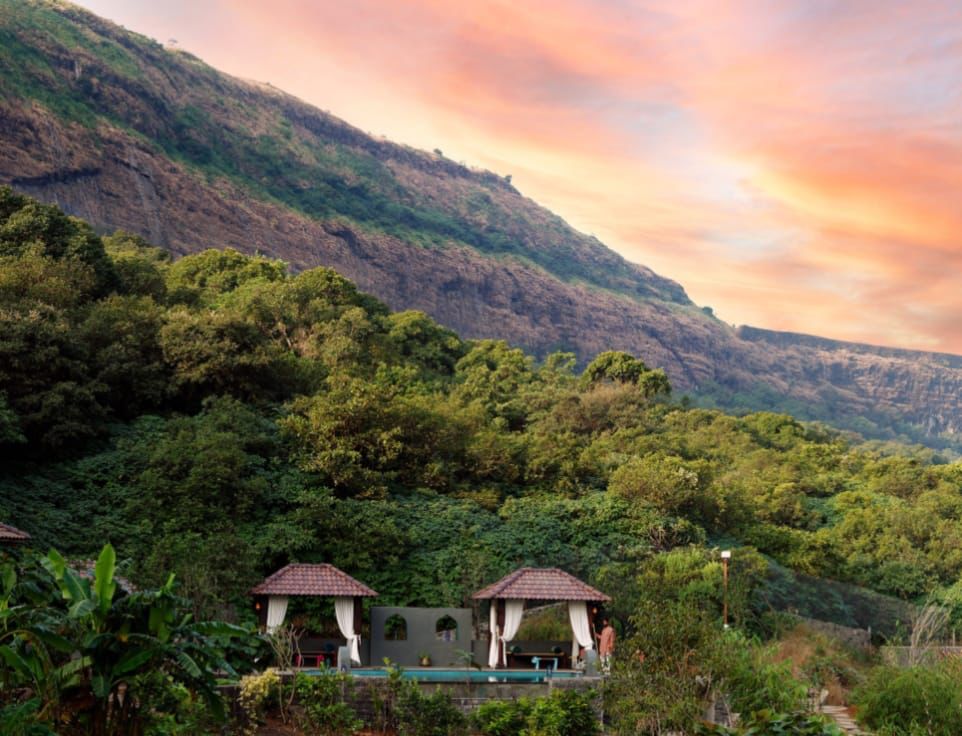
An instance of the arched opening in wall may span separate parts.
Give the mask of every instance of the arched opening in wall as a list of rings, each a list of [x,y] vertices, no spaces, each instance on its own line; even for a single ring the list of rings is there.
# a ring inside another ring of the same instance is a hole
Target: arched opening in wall
[[[394,614],[387,618],[384,625],[384,639],[392,641],[402,641],[407,640],[407,624],[405,618],[398,614]]]
[[[446,615],[437,620],[436,625],[436,639],[443,641],[456,641],[458,638],[458,626],[456,620],[450,616]]]

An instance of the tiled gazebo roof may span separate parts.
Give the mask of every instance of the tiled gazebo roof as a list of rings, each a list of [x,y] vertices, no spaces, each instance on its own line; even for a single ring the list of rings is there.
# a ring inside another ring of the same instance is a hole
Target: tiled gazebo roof
[[[9,544],[26,542],[31,538],[29,534],[7,524],[0,523],[0,544]]]
[[[510,599],[572,601],[611,601],[610,597],[586,584],[568,573],[556,568],[534,568],[526,567],[517,570],[474,594],[473,599]]]
[[[250,591],[254,595],[307,596],[349,596],[376,597],[378,593],[330,564],[311,564],[295,563],[286,566],[271,575]]]

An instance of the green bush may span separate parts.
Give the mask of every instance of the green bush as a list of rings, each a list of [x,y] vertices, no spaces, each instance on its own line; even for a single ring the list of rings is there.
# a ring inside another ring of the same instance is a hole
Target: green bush
[[[528,721],[524,736],[591,736],[600,733],[600,724],[593,707],[594,693],[590,691],[584,692],[569,690],[553,690],[549,696],[535,700]]]
[[[345,696],[353,685],[350,677],[332,672],[323,672],[317,676],[297,675],[294,686],[296,697],[301,707],[300,726],[306,733],[318,736],[337,736],[356,733],[363,724],[351,707],[345,701]]]
[[[812,687],[821,688],[832,682],[837,682],[846,687],[852,687],[862,683],[862,677],[859,671],[852,667],[844,653],[828,649],[819,643],[812,657],[804,663],[802,670]]]
[[[567,690],[555,690],[548,696],[532,700],[525,698],[512,701],[490,701],[481,705],[472,717],[472,724],[484,736],[592,736],[600,733],[600,723],[592,705],[596,695],[593,691],[582,692]]]
[[[843,736],[842,732],[834,725],[829,723],[822,717],[800,712],[787,714],[774,712],[769,710],[762,710],[745,719],[739,727],[732,728],[711,724],[699,724],[694,731],[694,736]]]
[[[37,697],[23,702],[4,705],[0,705],[0,732],[8,736],[55,736],[55,732],[50,729],[46,724],[39,722],[38,712],[42,701]]]
[[[126,592],[116,574],[116,551],[108,543],[94,563],[92,579],[77,573],[55,549],[40,559],[27,550],[23,558],[0,566],[0,734],[41,734],[46,727],[65,734],[92,733],[111,735],[203,732],[206,723],[225,720],[224,705],[217,688],[218,676],[237,677],[237,672],[228,660],[242,651],[237,644],[252,637],[247,629],[219,622],[194,620],[187,610],[187,602],[173,594],[174,576],[160,589]],[[124,708],[116,707],[123,697]]]
[[[859,719],[865,725],[879,732],[893,736],[914,736],[919,733],[935,736],[956,736],[962,732],[962,664],[954,660],[945,660],[933,666],[920,666],[903,669],[886,666],[875,669],[866,683],[855,691],[852,699],[859,707]]]
[[[415,682],[409,682],[402,688],[397,705],[398,736],[459,736],[466,733],[468,720],[453,703],[449,694],[441,690],[437,690],[429,696],[424,696]]]
[[[742,635],[729,631],[725,638],[726,647],[721,661],[723,688],[736,712],[747,713],[766,711],[783,713],[799,711],[806,700],[806,686],[793,677],[791,661],[773,662],[771,649],[760,646]]]
[[[526,726],[532,710],[532,702],[525,697],[517,700],[507,701],[492,700],[481,704],[472,716],[472,725],[484,736],[517,736],[523,732]]]

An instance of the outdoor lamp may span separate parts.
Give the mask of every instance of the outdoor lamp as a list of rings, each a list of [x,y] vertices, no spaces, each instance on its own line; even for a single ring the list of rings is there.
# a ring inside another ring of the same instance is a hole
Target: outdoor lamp
[[[723,627],[728,630],[728,596],[729,574],[728,566],[731,555],[731,550],[723,550],[721,552],[723,579]]]

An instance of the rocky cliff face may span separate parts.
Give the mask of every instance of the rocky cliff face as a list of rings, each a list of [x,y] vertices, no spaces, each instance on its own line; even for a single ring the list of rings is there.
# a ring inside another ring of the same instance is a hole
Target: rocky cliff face
[[[489,172],[473,171],[446,159],[373,138],[289,96],[219,74],[187,54],[171,52],[64,3],[0,1],[0,182],[59,206],[107,231],[120,227],[180,254],[223,246],[280,257],[298,269],[321,265],[333,267],[396,309],[420,309],[468,337],[499,337],[540,353],[571,349],[584,361],[604,349],[626,349],[667,370],[676,388],[687,391],[711,390],[722,403],[760,403],[853,427],[852,418],[869,417],[877,424],[910,423],[933,435],[962,430],[962,358],[877,348],[747,328],[736,331],[699,311],[677,283],[630,263],[517,192],[505,179]]]

